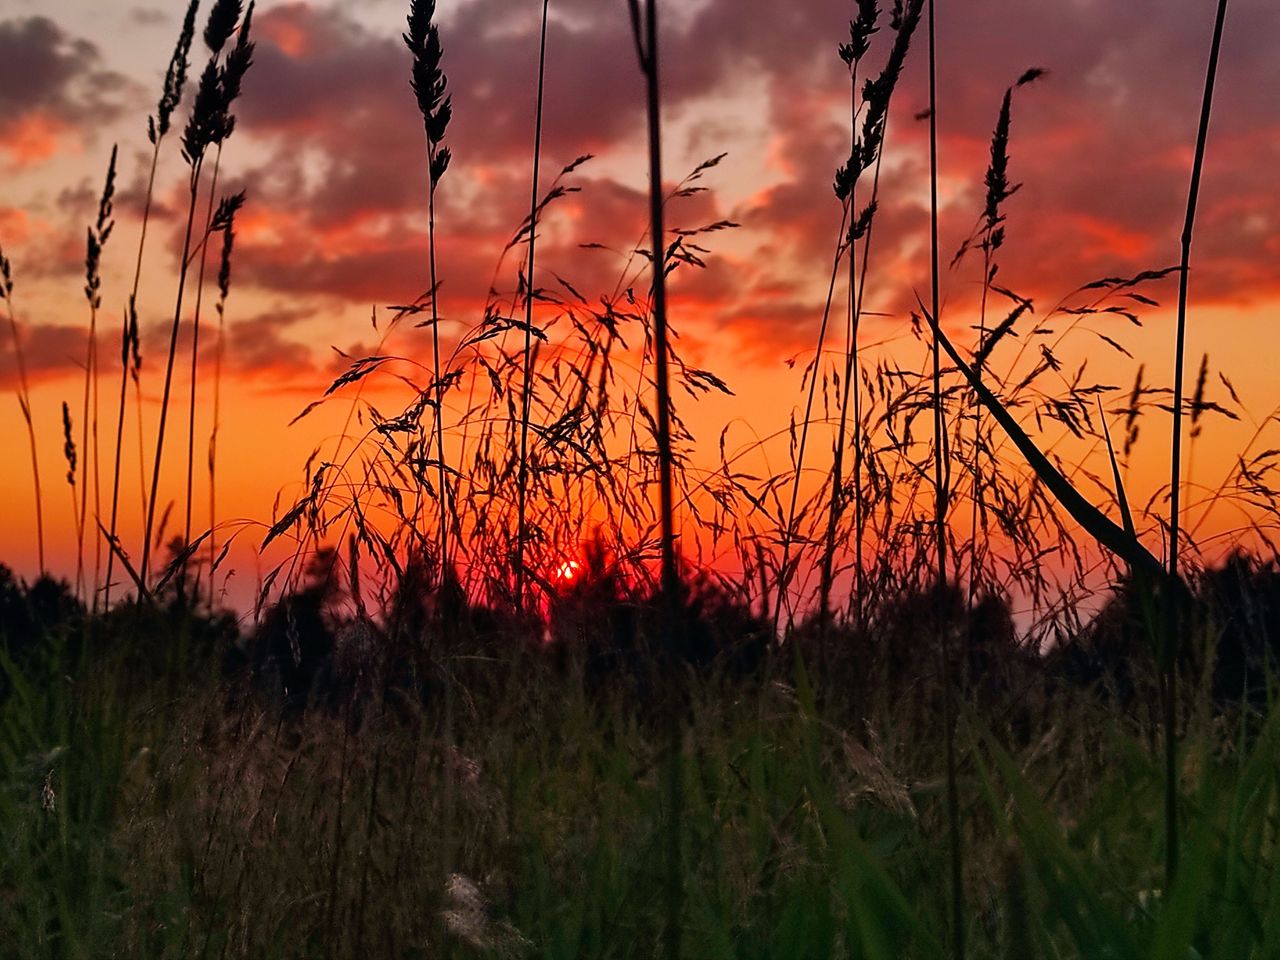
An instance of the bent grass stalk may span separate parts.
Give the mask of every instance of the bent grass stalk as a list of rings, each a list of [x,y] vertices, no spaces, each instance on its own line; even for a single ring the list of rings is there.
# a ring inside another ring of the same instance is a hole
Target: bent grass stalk
[[[38,453],[32,414],[30,391],[22,340],[17,322],[13,299],[14,286],[11,263],[0,247],[0,298],[4,299],[12,337],[16,364],[19,376],[18,402],[27,429],[34,487],[38,566],[41,577],[46,573],[42,496]]]

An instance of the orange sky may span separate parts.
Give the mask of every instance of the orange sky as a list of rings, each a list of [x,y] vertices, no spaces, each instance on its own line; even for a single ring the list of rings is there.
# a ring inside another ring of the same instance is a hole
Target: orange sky
[[[285,426],[345,366],[330,346],[358,358],[376,346],[369,310],[406,302],[427,286],[421,127],[408,86],[408,56],[399,39],[405,5],[382,0],[360,5],[266,1],[254,16],[258,49],[224,159],[220,192],[246,189],[227,324],[217,515],[269,523],[277,496],[286,507],[299,492],[306,457],[341,426],[343,406]],[[672,6],[666,29],[667,170],[672,183],[709,156],[729,155],[699,182],[707,190],[672,203],[673,228],[733,219],[741,228],[705,236],[707,270],[677,273],[672,312],[687,360],[719,373],[737,393],[685,407],[709,464],[726,423],[730,447],[782,432],[762,453],[776,470],[786,464],[786,423],[803,401],[800,373],[812,355],[840,210],[829,183],[848,150],[848,72],[835,53],[856,5],[836,0],[781,6],[757,0],[701,0]],[[1010,201],[1000,280],[1035,301],[1039,318],[1084,282],[1174,264],[1212,12],[1195,1],[1039,4],[995,0],[981,5],[939,4],[942,243],[946,260],[978,219],[991,130],[1003,90],[1030,65],[1050,74],[1014,97],[1011,177],[1023,186]],[[83,229],[93,219],[110,144],[120,144],[120,193],[104,266],[103,439],[114,424],[118,322],[130,282],[149,153],[145,133],[184,3],[11,0],[0,16],[0,244],[15,267],[15,304],[32,374],[52,569],[74,570],[74,527],[62,460],[60,402],[78,412],[88,311],[82,295]],[[1188,380],[1208,351],[1211,399],[1232,406],[1217,373],[1224,372],[1258,422],[1280,401],[1270,359],[1271,326],[1280,300],[1280,205],[1273,179],[1280,157],[1279,19],[1270,0],[1238,0],[1229,18],[1193,264]],[[477,322],[490,285],[514,290],[516,261],[501,250],[527,210],[538,3],[509,0],[442,0],[439,16],[456,116],[448,137],[456,160],[439,193],[439,244],[446,340]],[[555,207],[540,238],[540,284],[563,277],[590,299],[614,293],[646,225],[642,105],[624,5],[552,0],[544,168],[553,171],[584,152],[597,155],[571,178],[580,189]],[[892,110],[868,289],[867,354],[915,364],[923,354],[907,331],[915,290],[927,290],[927,126],[911,119],[924,105],[922,45],[916,45]],[[174,136],[166,142],[140,301],[149,445],[175,282],[186,176]],[[1107,406],[1122,406],[1139,362],[1149,384],[1169,384],[1174,283],[1168,279],[1147,291],[1164,306],[1144,309],[1141,331],[1115,316],[1091,324],[1129,349],[1129,360],[1090,334],[1072,335],[1060,349],[1069,367],[1087,358],[1091,377],[1117,387]],[[0,559],[28,577],[36,571],[31,484],[8,330],[0,340],[0,387],[12,395],[0,423],[9,468],[0,475]],[[1238,425],[1215,419],[1194,447],[1192,482],[1215,484],[1254,431],[1247,417]],[[971,257],[942,280],[948,329],[967,346],[980,288],[980,260]],[[1163,481],[1167,427],[1148,417],[1130,479],[1137,502]],[[138,436],[131,411],[125,437],[124,541],[138,542]],[[180,497],[186,431],[171,433],[160,501]],[[252,550],[236,552],[233,594],[242,600],[258,574]],[[427,359],[426,331],[404,331],[391,344],[396,351]],[[207,396],[198,407],[200,468],[213,416]],[[197,525],[208,522],[206,473],[198,468]],[[1074,441],[1055,447],[1069,463],[1083,460],[1091,445]],[[891,35],[885,22],[868,61],[877,70]],[[1242,516],[1226,508],[1205,529],[1236,527]],[[830,433],[812,447],[820,467]],[[1264,429],[1254,452],[1277,445]],[[171,414],[185,426],[185,399]]]

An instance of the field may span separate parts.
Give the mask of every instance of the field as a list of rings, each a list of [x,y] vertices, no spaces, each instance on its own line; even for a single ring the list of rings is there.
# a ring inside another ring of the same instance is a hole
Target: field
[[[763,436],[739,417],[712,440],[696,437],[701,402],[735,405],[743,388],[686,359],[679,305],[738,223],[698,205],[729,161],[717,153],[677,181],[665,175],[659,0],[628,0],[633,57],[643,86],[648,230],[621,258],[612,293],[591,290],[540,261],[597,158],[585,153],[548,176],[542,141],[552,2],[542,2],[528,212],[509,235],[481,308],[459,321],[436,247],[438,203],[456,176],[448,35],[433,2],[410,2],[401,51],[422,127],[421,295],[372,312],[372,347],[346,354],[289,427],[318,433],[299,486],[264,518],[219,518],[228,465],[219,458],[227,321],[236,304],[237,231],[253,213],[253,185],[225,192],[241,93],[255,78],[255,4],[191,2],[148,129],[149,161],[131,290],[104,292],[104,251],[115,250],[120,154],[114,149],[85,247],[82,393],[60,405],[65,484],[39,455],[49,423],[29,382],[21,265],[0,254],[23,447],[10,466],[29,473],[38,575],[0,570],[0,950],[1,957],[1226,958],[1280,957],[1280,686],[1280,565],[1271,541],[1279,516],[1267,430],[1205,353],[1193,381],[1186,370],[1192,254],[1228,2],[1216,4],[1188,178],[1179,263],[1079,283],[1046,311],[1006,281],[1017,111],[1051,76],[1034,66],[1007,80],[995,109],[974,225],[955,252],[940,247],[937,40],[932,2],[859,0],[832,58],[849,71],[849,156],[834,170],[833,240],[813,348],[793,359],[801,390],[785,428]],[[919,281],[891,350],[867,336],[877,311],[882,172],[904,69],[927,62],[927,215],[916,255]],[[1256,428],[1215,483],[1188,480],[1197,447],[1232,424]],[[1117,323],[1151,343],[1150,317],[1170,320],[1171,386],[1153,385]],[[145,250],[152,211],[173,234],[174,276],[152,277]],[[178,289],[170,317],[147,339],[137,299],[158,284]],[[251,597],[230,594],[228,567],[248,550],[263,567]],[[1168,476],[1143,503],[1131,496],[1132,470]],[[62,554],[49,517],[67,509],[74,523]],[[184,172],[178,191],[155,189],[165,159]],[[104,295],[125,304],[118,333],[107,332]],[[1108,384],[1109,362],[1129,362],[1130,389]],[[1230,512],[1245,519],[1225,534],[1207,520]],[[1151,451],[1153,432],[1170,437],[1168,463]],[[75,558],[63,580],[45,554]]]

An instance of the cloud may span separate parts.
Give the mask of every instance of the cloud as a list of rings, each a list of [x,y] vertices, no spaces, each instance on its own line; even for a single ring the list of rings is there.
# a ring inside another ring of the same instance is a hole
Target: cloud
[[[86,340],[85,329],[71,325],[51,324],[29,325],[20,325],[23,358],[28,379],[32,384],[51,378],[61,376],[76,368],[82,369]],[[8,329],[0,340],[0,386],[7,392],[18,388],[20,382],[16,351]]]
[[[13,166],[28,166],[46,160],[57,152],[66,141],[76,139],[80,131],[97,127],[118,115],[120,97],[129,83],[121,74],[102,68],[100,50],[88,40],[74,38],[48,17],[38,16],[24,19],[0,21],[0,151]]]
[[[979,9],[939,11],[943,262],[972,230],[981,209],[990,135],[1003,89],[1032,64],[1050,68],[1050,77],[1015,95],[1010,175],[1023,187],[1007,204],[1009,241],[1001,254],[1002,280],[1047,303],[1097,276],[1167,266],[1176,255],[1209,24],[1189,0],[1170,5],[1144,0],[1103,13],[1092,0],[1034,9],[1010,0],[993,0]],[[280,294],[385,304],[409,299],[426,286],[426,191],[421,123],[408,88],[398,12],[354,16],[343,8],[291,2],[258,17],[259,52],[242,102],[242,126],[262,148],[240,181],[251,193],[239,258],[242,280]],[[706,323],[735,328],[742,343],[758,336],[771,354],[813,341],[841,210],[830,190],[831,176],[848,151],[848,78],[834,53],[850,13],[845,0],[779,6],[765,0],[707,0],[666,24],[664,89],[671,133],[705,149],[707,123],[725,131],[725,104],[751,124],[762,155],[731,158],[709,175],[691,218],[728,216],[744,226],[734,237],[710,237],[711,271],[678,277],[674,289]],[[644,227],[641,92],[625,10],[580,0],[557,4],[550,28],[544,166],[552,166],[587,150],[603,156],[581,176],[584,192],[566,200],[547,225],[542,263],[591,297],[612,291]],[[438,196],[437,224],[443,297],[459,320],[484,303],[503,244],[526,211],[536,62],[536,10],[514,13],[506,0],[476,0],[448,11],[441,30],[456,115],[448,136],[456,159]],[[1274,294],[1277,200],[1267,174],[1280,160],[1280,120],[1263,91],[1280,85],[1280,68],[1263,40],[1268,14],[1267,0],[1242,0],[1234,13],[1219,87],[1196,252],[1198,296],[1245,302]],[[868,306],[902,319],[927,280],[927,126],[911,118],[926,102],[923,35],[915,41],[892,112],[872,259]],[[943,279],[948,305],[963,310],[976,286],[972,257]],[[877,70],[892,36],[885,16],[862,78]],[[735,181],[735,162],[764,174],[750,189]],[[622,257],[578,247],[587,242],[613,247]],[[498,281],[511,287],[514,265]]]
[[[169,24],[172,19],[169,13],[161,9],[151,7],[137,6],[129,9],[128,18],[131,23],[144,27],[150,27]]]

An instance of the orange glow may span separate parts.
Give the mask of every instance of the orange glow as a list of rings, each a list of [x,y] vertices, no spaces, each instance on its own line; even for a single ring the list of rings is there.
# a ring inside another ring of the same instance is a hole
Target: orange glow
[[[22,244],[26,239],[29,232],[29,218],[26,212],[15,208],[0,207],[0,235],[14,244]]]
[[[275,16],[262,18],[259,29],[265,37],[289,57],[296,59],[303,57],[311,47],[311,40],[305,25],[289,17],[288,12],[278,12]]]
[[[1151,238],[1144,233],[1132,230],[1127,230],[1099,218],[1080,214],[1075,217],[1080,227],[1096,242],[1092,249],[1099,253],[1104,252],[1135,261],[1146,257],[1151,247]]]
[[[580,578],[582,573],[582,566],[577,560],[567,560],[560,564],[556,571],[556,578],[557,582],[564,586],[570,586]]]
[[[67,132],[66,125],[54,118],[38,114],[30,114],[17,120],[0,135],[0,150],[7,153],[12,163],[19,168],[28,167],[49,159],[58,151],[63,134]]]

